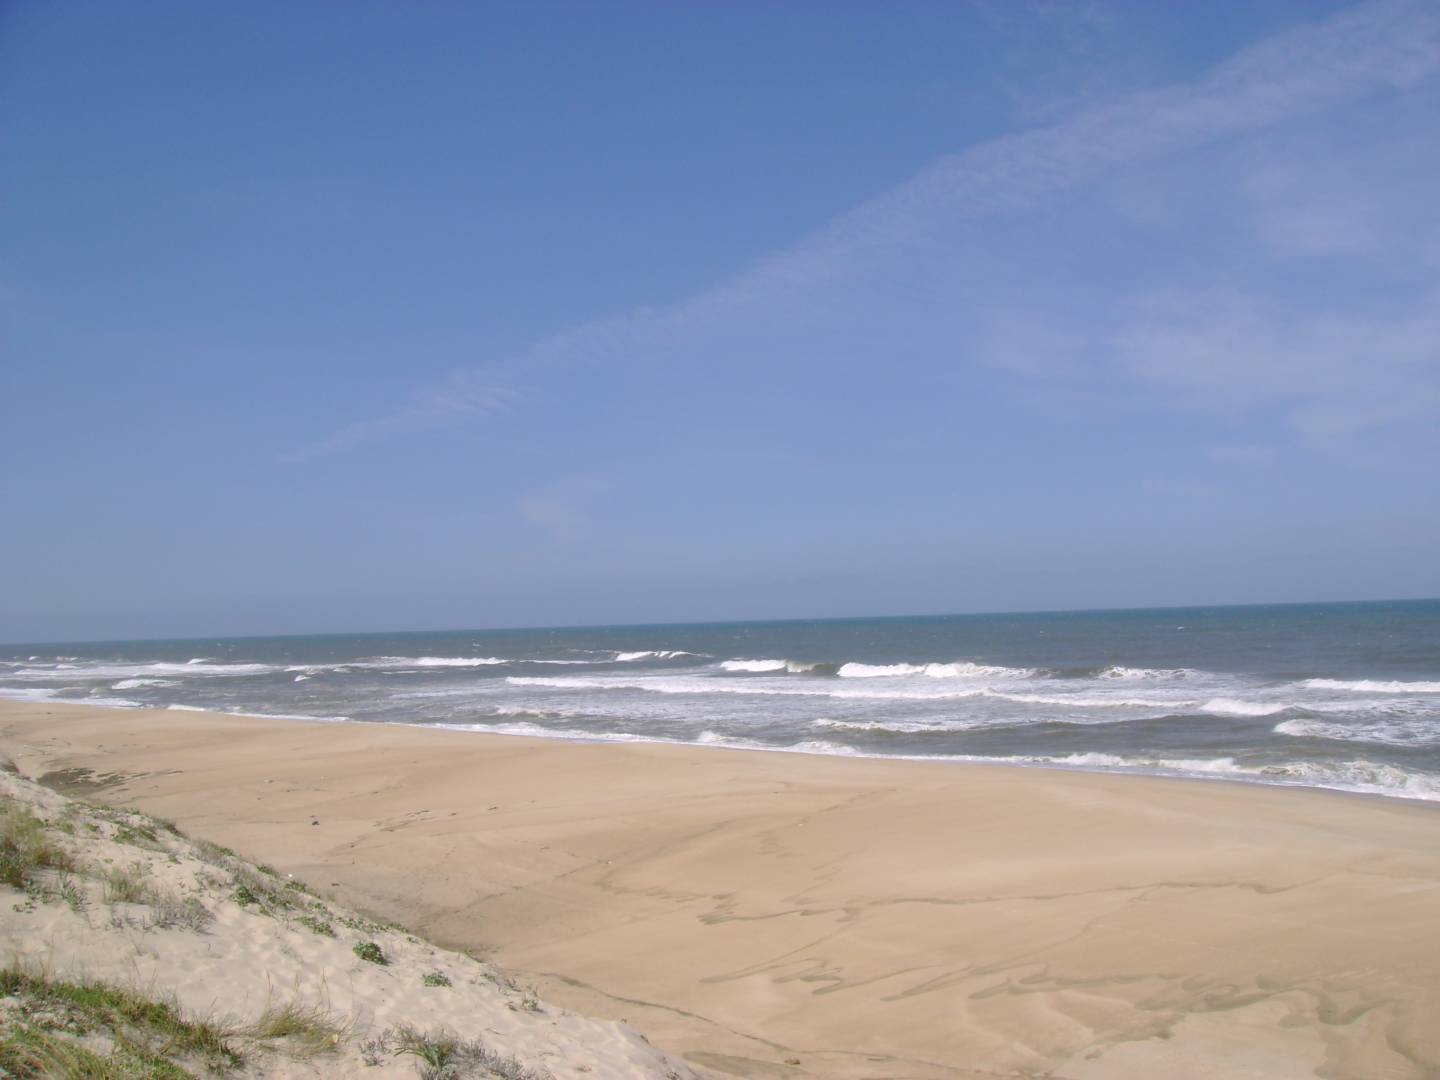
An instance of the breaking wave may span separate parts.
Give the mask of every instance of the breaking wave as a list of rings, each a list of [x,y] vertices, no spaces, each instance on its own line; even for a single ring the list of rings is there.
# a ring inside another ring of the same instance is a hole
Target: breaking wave
[[[912,676],[935,678],[1030,678],[1036,673],[1031,669],[1021,669],[965,662],[916,664],[906,663],[880,665],[850,662],[840,666],[836,674],[843,678],[870,678]]]
[[[1406,694],[1421,694],[1440,693],[1440,681],[1418,681],[1342,680],[1322,678],[1311,678],[1303,681],[1300,685],[1308,689],[1349,691],[1367,693]]]
[[[834,666],[815,662],[807,662],[782,659],[731,659],[720,662],[719,667],[723,670],[731,672],[756,673],[823,674],[831,674],[835,672]]]
[[[614,657],[615,662],[631,662],[652,659],[674,659],[682,657],[689,657],[704,658],[705,654],[691,652],[683,650],[651,650],[647,651],[627,652],[617,653]]]
[[[1181,680],[1205,674],[1192,669],[1182,668],[1160,669],[1126,667],[1117,665],[1113,665],[1099,669],[1090,669],[1090,674],[1096,678],[1118,680],[1122,679],[1135,680]]]
[[[1275,715],[1297,707],[1288,703],[1269,703],[1249,702],[1226,698],[1214,698],[1199,705],[1197,711],[1214,715],[1226,715],[1248,717],[1257,717]]]

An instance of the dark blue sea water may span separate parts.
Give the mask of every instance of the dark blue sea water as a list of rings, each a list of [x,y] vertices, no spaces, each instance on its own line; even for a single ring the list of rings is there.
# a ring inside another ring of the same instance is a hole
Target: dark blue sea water
[[[995,615],[130,642],[0,647],[0,695],[107,705],[211,709],[305,719],[442,725],[468,730],[580,739],[649,740],[813,753],[938,758],[1207,776],[1440,799],[1440,601],[1391,602]]]

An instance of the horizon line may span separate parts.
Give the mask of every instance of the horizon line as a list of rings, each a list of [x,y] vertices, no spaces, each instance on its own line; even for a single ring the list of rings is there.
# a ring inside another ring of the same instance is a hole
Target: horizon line
[[[990,611],[878,614],[835,616],[793,616],[747,619],[692,620],[622,623],[541,624],[524,626],[435,628],[404,630],[330,631],[263,634],[211,634],[174,637],[108,638],[0,642],[0,648],[19,646],[192,643],[214,640],[231,641],[256,641],[311,638],[413,636],[441,634],[487,634],[544,631],[614,630],[806,623],[826,623],[918,619],[983,618],[1009,616],[1112,614],[1132,612],[1191,611],[1382,604],[1411,604],[1440,603],[1440,596],[1283,601],[1210,604],[1182,604],[1085,608],[1043,608]]]

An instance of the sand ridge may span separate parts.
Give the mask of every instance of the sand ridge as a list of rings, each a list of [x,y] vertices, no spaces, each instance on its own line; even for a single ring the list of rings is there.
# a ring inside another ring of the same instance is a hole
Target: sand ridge
[[[0,747],[32,774],[94,785],[90,798],[146,809],[327,887],[353,906],[406,923],[444,945],[476,949],[535,982],[545,997],[586,1014],[627,1019],[663,1048],[719,1076],[875,1078],[1242,1076],[1421,1079],[1440,1070],[1440,816],[1428,805],[1310,791],[1194,781],[646,745],[592,745],[394,726],[301,724],[214,715],[7,703],[0,707]]]

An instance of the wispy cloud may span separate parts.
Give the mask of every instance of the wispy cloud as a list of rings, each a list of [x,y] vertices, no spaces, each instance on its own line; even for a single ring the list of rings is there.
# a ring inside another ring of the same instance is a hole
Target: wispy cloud
[[[470,420],[505,410],[523,398],[520,391],[506,386],[493,385],[479,372],[459,372],[440,382],[423,386],[414,391],[409,402],[398,410],[375,419],[348,425],[327,438],[282,456],[281,463],[293,463],[338,452],[377,438],[430,429],[439,425]]]
[[[542,378],[549,368],[667,361],[707,349],[743,356],[767,342],[777,357],[818,351],[867,314],[890,319],[897,338],[921,322],[940,340],[957,337],[955,284],[943,272],[927,284],[922,268],[967,263],[968,280],[984,276],[984,254],[967,243],[976,222],[1010,222],[1120,170],[1421,82],[1440,70],[1440,6],[1425,0],[1381,0],[1247,48],[1194,83],[1135,95],[1080,113],[1062,123],[985,142],[936,163],[893,191],[855,208],[793,247],[765,259],[733,280],[670,307],[637,309],[539,342],[519,355],[477,365],[471,373],[420,390],[413,401],[390,415],[349,426],[291,459],[338,451],[365,441],[495,412],[515,398],[500,388]],[[1056,324],[1043,331],[1011,327],[1022,348],[1012,367],[1049,371],[1088,344],[1110,350],[1130,377],[1238,408],[1274,400],[1296,381],[1312,379],[1327,390],[1292,400],[1292,422],[1309,432],[1343,431],[1419,408],[1394,389],[1418,366],[1428,363],[1423,336],[1434,328],[1428,307],[1387,321],[1289,316],[1264,304],[1204,288],[1135,300],[1132,322],[1105,336]],[[1352,251],[1372,240],[1365,214],[1319,202],[1267,220],[1274,241],[1303,249]],[[1382,347],[1394,361],[1383,391],[1358,392],[1362,366],[1375,361]],[[1299,339],[1326,359],[1312,363],[1286,343]],[[1336,395],[1352,400],[1336,409]]]
[[[1308,437],[1324,439],[1400,422],[1440,416],[1440,294],[1431,292],[1415,309],[1398,318],[1372,319],[1290,313],[1273,309],[1253,298],[1223,291],[1149,297],[1133,323],[1114,340],[1118,360],[1135,376],[1170,391],[1185,407],[1224,412],[1275,406],[1283,410],[1290,425]]]

